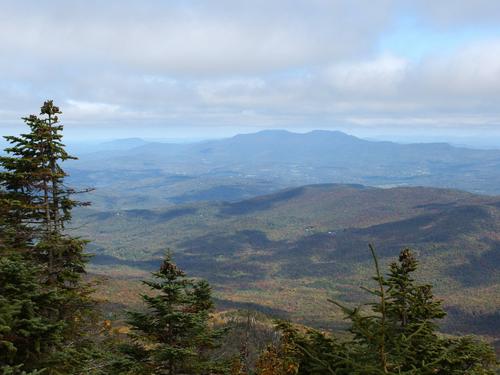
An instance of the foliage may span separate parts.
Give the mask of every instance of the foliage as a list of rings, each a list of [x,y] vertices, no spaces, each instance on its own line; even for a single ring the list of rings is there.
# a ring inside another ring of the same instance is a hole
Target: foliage
[[[30,236],[23,242],[17,241],[15,245],[22,245],[26,243],[35,243],[35,254],[46,268],[47,282],[61,284],[68,280],[72,283],[83,271],[82,265],[86,262],[80,245],[80,251],[75,251],[78,246],[74,246],[78,239],[73,239],[69,242],[64,239],[63,231],[66,223],[70,221],[72,208],[88,204],[71,198],[77,191],[64,185],[64,179],[67,175],[61,166],[62,162],[71,159],[77,159],[65,151],[61,133],[63,129],[58,117],[61,112],[50,100],[45,102],[41,108],[40,117],[33,114],[23,119],[31,132],[17,136],[5,136],[12,146],[5,150],[9,155],[0,158],[0,165],[4,171],[0,175],[1,186],[4,190],[4,221],[12,229],[26,233],[26,227]],[[61,269],[65,269],[65,275],[70,271],[69,279],[61,280]],[[64,249],[72,247],[70,260],[68,260],[68,252],[64,255]],[[67,268],[68,263],[73,267]]]
[[[387,277],[381,275],[374,249],[370,246],[375,261],[377,289],[367,289],[378,301],[369,304],[372,313],[365,313],[361,307],[349,308],[335,301],[331,301],[341,308],[351,323],[352,338],[343,343],[314,330],[303,334],[289,326],[280,326],[283,332],[300,354],[298,374],[412,374],[416,375],[431,374],[494,374],[495,358],[493,350],[486,344],[469,337],[453,338],[445,338],[438,334],[435,320],[446,316],[440,302],[434,299],[431,285],[417,284],[411,275],[417,268],[417,262],[409,249],[405,249],[401,252],[398,263],[391,263]]]
[[[70,373],[72,369],[67,365],[72,362],[74,352],[84,348],[85,336],[92,318],[94,303],[91,297],[92,289],[83,279],[88,258],[84,251],[86,241],[66,235],[65,228],[71,218],[72,208],[87,204],[71,198],[77,191],[66,186],[64,180],[67,175],[61,166],[62,162],[75,158],[67,153],[62,142],[62,126],[57,118],[61,111],[49,100],[41,106],[40,116],[33,115],[23,118],[30,131],[19,136],[6,136],[11,145],[6,151],[7,155],[0,158],[0,253],[2,257],[2,274],[5,278],[0,290],[2,333],[5,347],[2,371],[15,373],[27,369],[43,369],[48,374]]]
[[[226,327],[228,331],[224,338],[224,342],[219,349],[216,350],[215,354],[221,356],[226,356],[233,359],[233,366],[232,373],[236,374],[241,373],[243,374],[255,371],[256,364],[262,352],[271,344],[275,343],[279,338],[279,334],[274,327],[272,319],[264,314],[248,310],[231,310],[220,313],[213,319],[217,326]],[[222,305],[218,308],[224,308]]]
[[[283,335],[279,344],[270,344],[261,354],[257,362],[256,369],[256,374],[261,375],[293,375],[298,374],[300,353],[298,352],[296,343],[292,340],[297,337],[292,330],[288,329],[289,324],[283,322],[279,325],[282,329]]]
[[[58,295],[52,291],[48,291],[41,287],[38,281],[39,267],[23,260],[20,256],[11,255],[0,258],[0,369],[4,371],[9,368],[16,373],[10,366],[15,367],[22,364],[22,369],[33,369],[37,364],[45,362],[51,354],[51,349],[61,343],[64,325],[62,321],[54,321],[49,317],[54,311],[53,306],[58,303]]]
[[[419,277],[433,283],[435,293],[444,299],[448,315],[441,323],[442,330],[447,333],[460,332],[484,335],[494,340],[500,337],[498,321],[500,314],[500,255],[499,248],[500,219],[500,198],[474,195],[459,191],[427,188],[401,188],[383,189],[334,185],[316,185],[296,189],[292,198],[284,199],[284,192],[235,203],[204,203],[151,210],[125,210],[102,212],[84,209],[75,211],[75,224],[82,226],[81,235],[93,239],[93,245],[99,253],[93,260],[92,270],[108,275],[113,274],[122,286],[119,292],[125,294],[136,285],[133,276],[155,269],[162,262],[158,255],[167,244],[175,251],[176,259],[190,274],[207,279],[216,290],[220,299],[232,301],[235,308],[245,308],[246,304],[261,311],[322,328],[345,326],[341,311],[332,311],[327,299],[332,296],[344,303],[361,303],[364,297],[358,287],[372,267],[369,253],[364,250],[367,242],[374,241],[384,245],[379,255],[382,268],[407,245],[417,249],[421,263]]]
[[[209,314],[213,307],[210,287],[206,281],[195,281],[186,277],[185,273],[174,264],[169,253],[164,261],[159,271],[154,273],[154,280],[144,282],[156,294],[142,296],[148,310],[144,312],[130,312],[128,322],[132,328],[131,338],[134,344],[124,346],[123,352],[129,360],[127,367],[130,374],[215,374],[227,371],[227,367],[224,363],[212,359],[209,352],[217,346],[217,341],[223,332],[213,329],[209,324]]]

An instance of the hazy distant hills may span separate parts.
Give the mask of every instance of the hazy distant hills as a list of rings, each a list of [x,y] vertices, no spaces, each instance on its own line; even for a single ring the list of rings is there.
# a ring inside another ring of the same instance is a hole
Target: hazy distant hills
[[[82,155],[79,161],[69,163],[73,182],[84,185],[94,185],[99,188],[94,199],[100,207],[113,208],[150,208],[171,204],[208,200],[237,200],[271,192],[286,187],[320,183],[356,183],[373,186],[418,186],[451,187],[479,193],[500,194],[500,150],[477,150],[454,147],[444,143],[413,144],[367,141],[336,131],[314,131],[304,134],[300,134],[277,130],[241,135],[226,139],[187,144],[174,144],[147,142],[137,139],[121,140],[102,145],[103,149]]]
[[[91,249],[98,254],[94,260],[96,270],[124,277],[155,268],[167,246],[172,249],[178,262],[194,275],[205,277],[215,285],[219,297],[237,304],[254,303],[259,307],[300,320],[318,323],[328,321],[333,315],[335,322],[340,323],[340,314],[325,301],[332,296],[348,302],[360,301],[367,296],[357,287],[369,281],[372,270],[367,244],[374,242],[383,263],[393,259],[404,245],[415,248],[422,265],[419,276],[436,285],[437,294],[444,299],[450,314],[447,327],[451,329],[500,337],[500,288],[500,197],[481,196],[455,190],[415,187],[382,189],[353,185],[324,184],[290,189],[242,201],[226,203],[199,203],[158,210],[115,210],[111,211],[83,210],[77,215],[76,225],[83,236],[94,239]]]

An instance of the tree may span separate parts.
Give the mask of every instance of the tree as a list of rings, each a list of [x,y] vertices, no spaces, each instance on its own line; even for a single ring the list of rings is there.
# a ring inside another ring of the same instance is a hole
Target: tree
[[[17,136],[6,136],[11,146],[6,149],[7,155],[0,158],[0,254],[7,259],[14,259],[21,275],[31,275],[27,278],[11,278],[9,289],[2,289],[0,295],[5,306],[0,315],[9,331],[8,338],[19,338],[14,341],[15,353],[34,353],[30,345],[38,342],[37,347],[44,348],[41,352],[52,355],[32,355],[29,360],[33,368],[46,367],[49,374],[64,364],[58,359],[79,347],[85,334],[88,318],[93,311],[94,304],[90,296],[92,289],[83,279],[88,258],[84,251],[86,241],[66,235],[65,227],[71,218],[71,208],[88,203],[74,200],[72,196],[77,192],[63,183],[66,175],[61,165],[64,161],[75,158],[67,153],[62,142],[62,126],[57,118],[61,111],[49,100],[41,106],[40,116],[31,115],[23,119],[30,131]],[[43,322],[48,326],[58,327],[56,340],[46,332],[37,340],[32,341],[33,332],[15,322],[20,313],[16,310],[19,303],[28,309],[21,313],[31,315],[34,322]],[[44,297],[35,298],[19,293],[20,301],[13,301],[14,296],[5,295],[8,291],[17,289],[27,290]],[[12,363],[23,358],[18,354],[11,358]],[[29,339],[23,341],[24,335],[30,335]],[[37,289],[28,289],[36,283]]]
[[[44,282],[75,296],[79,291],[84,291],[84,296],[87,292],[80,282],[89,256],[84,254],[85,241],[67,235],[64,231],[65,226],[71,219],[71,212],[74,207],[89,204],[71,198],[78,192],[64,184],[64,179],[67,175],[61,165],[64,161],[77,158],[68,154],[62,141],[62,133],[63,127],[59,122],[60,109],[50,99],[41,106],[40,116],[31,115],[23,119],[30,131],[17,136],[5,136],[11,145],[5,150],[9,155],[0,158],[0,166],[4,171],[0,174],[1,196],[1,216],[0,223],[6,231],[2,241],[5,247],[19,251],[31,250],[29,255],[39,263],[45,276]]]
[[[272,343],[261,353],[257,361],[255,372],[258,375],[296,375],[299,370],[299,363],[301,363],[301,354],[298,348],[298,343],[301,339],[301,337],[295,329],[289,323],[281,321],[277,323],[278,328],[282,334],[280,342],[276,344]],[[304,366],[306,362],[302,361],[302,365]]]
[[[32,163],[28,158],[6,157],[0,157],[0,253],[6,254],[7,250],[18,253],[27,251],[32,248],[34,237],[34,230],[33,223],[37,221],[34,216],[37,215],[31,202],[31,198],[27,188],[28,184],[27,182],[33,169],[31,167]]]
[[[53,348],[62,342],[63,322],[53,322],[49,317],[52,306],[57,304],[57,295],[53,292],[44,290],[38,282],[37,277],[39,270],[37,266],[24,260],[19,256],[11,255],[0,258],[0,373],[9,373],[7,369],[15,374],[24,370],[34,370],[50,356]]]
[[[405,249],[401,251],[398,262],[391,263],[387,277],[381,274],[374,248],[370,246],[375,265],[377,289],[365,289],[376,298],[376,302],[368,304],[372,313],[365,313],[361,307],[349,308],[335,301],[330,301],[340,307],[351,322],[351,339],[343,342],[316,331],[309,331],[305,335],[288,325],[280,327],[299,354],[295,357],[298,363],[298,374],[397,374],[416,375],[433,374],[448,375],[459,374],[494,375],[495,357],[492,347],[471,337],[445,338],[438,333],[435,321],[446,316],[440,302],[433,297],[431,285],[416,283],[411,274],[418,269],[418,264],[411,250]]]
[[[215,330],[209,325],[209,315],[213,307],[210,285],[205,281],[195,281],[186,277],[185,273],[174,264],[169,253],[159,271],[154,273],[154,280],[143,282],[152,289],[153,295],[142,295],[147,308],[146,312],[130,312],[128,322],[132,329],[131,338],[134,344],[125,346],[123,350],[134,368],[128,373],[139,374],[166,374],[170,375],[179,374],[213,374],[226,372],[226,363],[210,359],[210,353],[217,345],[217,340],[221,335],[223,331]]]
[[[19,136],[5,136],[11,146],[5,150],[9,155],[0,158],[0,165],[4,171],[0,175],[0,180],[5,198],[2,202],[3,211],[8,212],[4,217],[7,225],[17,233],[26,233],[26,238],[13,242],[22,246],[26,243],[36,243],[35,255],[46,267],[47,282],[61,285],[70,284],[82,274],[86,258],[83,254],[83,240],[78,247],[74,238],[68,241],[64,233],[65,224],[71,220],[71,211],[74,207],[89,204],[75,200],[71,197],[78,192],[64,184],[64,179],[67,175],[60,164],[68,159],[77,159],[67,153],[62,142],[62,133],[63,127],[59,122],[60,109],[49,99],[41,106],[40,116],[31,115],[23,119],[30,131]],[[61,275],[68,277],[61,280]],[[68,269],[68,264],[73,265]]]

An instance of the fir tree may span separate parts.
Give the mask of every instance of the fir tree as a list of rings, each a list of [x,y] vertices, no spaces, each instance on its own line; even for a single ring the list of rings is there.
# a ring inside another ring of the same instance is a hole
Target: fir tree
[[[0,157],[0,252],[6,253],[7,249],[17,252],[24,252],[33,245],[34,233],[34,229],[33,225],[37,222],[36,217],[38,214],[34,208],[28,187],[28,181],[31,177],[35,169],[30,158],[8,157]]]
[[[330,301],[342,309],[351,323],[350,331],[353,337],[349,340],[340,342],[317,331],[311,331],[303,335],[288,324],[280,327],[296,350],[294,359],[298,364],[297,374],[309,375],[330,374],[385,374],[426,375],[436,374],[443,375],[463,374],[478,375],[493,375],[496,361],[492,347],[471,337],[445,338],[438,334],[436,320],[446,316],[440,302],[433,297],[431,285],[416,283],[411,274],[417,270],[418,264],[410,249],[401,250],[398,262],[391,263],[387,277],[382,275],[374,248],[370,246],[375,265],[376,274],[374,279],[377,285],[377,289],[365,289],[376,298],[376,302],[369,304],[372,313],[364,313],[362,307],[350,308],[335,301]]]
[[[16,255],[0,257],[0,373],[10,373],[17,374],[24,370],[34,370],[48,359],[52,353],[53,348],[57,346],[62,342],[63,322],[53,322],[49,317],[53,305],[57,305],[58,294],[43,289],[38,282],[39,268],[33,264]]]
[[[45,102],[41,108],[40,117],[33,115],[23,118],[30,131],[19,136],[5,136],[12,146],[5,150],[10,156],[0,157],[0,165],[4,171],[0,174],[0,180],[5,198],[2,202],[5,223],[13,232],[26,234],[25,238],[8,241],[11,247],[18,247],[31,242],[36,243],[35,255],[46,269],[47,282],[62,285],[69,285],[82,274],[86,258],[81,251],[76,251],[75,239],[68,241],[63,231],[66,223],[71,219],[71,210],[76,206],[85,205],[89,203],[76,201],[72,197],[77,191],[64,185],[64,179],[67,175],[60,165],[63,161],[76,158],[67,153],[62,142],[62,133],[63,127],[59,122],[60,109],[50,100]],[[63,281],[60,275],[68,275]],[[83,250],[83,240],[79,249]],[[67,268],[68,263],[73,267]]]
[[[417,285],[411,274],[416,271],[418,264],[410,249],[403,249],[400,254],[398,263],[394,262],[390,266],[390,270],[384,285],[387,289],[386,317],[389,323],[390,334],[387,340],[389,345],[395,348],[396,356],[392,355],[393,361],[392,367],[402,371],[408,371],[413,368],[425,366],[439,359],[441,353],[442,345],[436,333],[437,329],[436,320],[443,318],[446,314],[442,307],[442,302],[434,299],[431,285]],[[380,311],[376,304],[373,310]],[[435,371],[434,366],[429,366]]]
[[[66,175],[60,164],[66,160],[75,158],[67,154],[62,143],[62,129],[57,116],[62,112],[50,101],[46,101],[41,108],[40,116],[31,115],[23,119],[30,130],[18,136],[4,137],[12,144],[6,151],[8,155],[0,158],[0,254],[6,258],[14,256],[21,271],[26,268],[35,267],[29,282],[38,283],[38,290],[46,297],[32,299],[30,309],[48,324],[59,327],[57,341],[49,335],[34,341],[51,356],[31,356],[32,368],[43,366],[48,374],[56,373],[58,368],[65,368],[63,357],[78,348],[83,341],[89,316],[93,311],[93,302],[90,296],[92,289],[82,281],[88,256],[84,252],[86,241],[68,236],[64,229],[71,217],[72,207],[87,204],[71,199],[76,190],[67,187],[63,182]],[[10,336],[20,337],[37,335],[18,325],[9,326]],[[32,352],[29,340],[25,342],[17,341],[16,353]],[[28,288],[21,279],[13,278],[10,288]],[[8,308],[0,311],[0,320],[12,321]],[[1,296],[6,302],[10,300],[4,294],[7,290],[2,290]],[[12,361],[21,360],[22,356],[16,355]],[[67,368],[60,373],[69,373]]]
[[[209,314],[213,307],[210,286],[206,281],[195,281],[186,277],[185,273],[172,262],[171,256],[167,255],[159,271],[154,273],[154,280],[143,282],[151,288],[153,295],[146,295],[142,297],[147,307],[146,312],[130,312],[128,322],[132,328],[131,338],[134,344],[124,347],[124,352],[128,357],[131,364],[136,366],[129,374],[166,374],[170,375],[179,374],[214,374],[221,373],[226,370],[226,364],[211,360],[210,353],[217,345],[217,340],[223,332],[214,330],[209,323]]]

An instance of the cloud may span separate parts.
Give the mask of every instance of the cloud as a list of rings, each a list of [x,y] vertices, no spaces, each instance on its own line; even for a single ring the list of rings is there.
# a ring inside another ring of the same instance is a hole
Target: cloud
[[[457,97],[458,96],[465,97],[469,99],[476,97],[482,97],[483,100],[489,96],[494,96],[497,100],[500,95],[500,38],[491,40],[472,43],[464,46],[459,50],[452,54],[441,56],[435,56],[422,67],[421,74],[427,83],[426,89],[437,94],[445,94]]]
[[[372,60],[351,63],[335,64],[326,69],[325,75],[332,88],[345,95],[366,96],[392,96],[396,94],[409,68],[409,62],[405,59],[392,56],[379,56]]]
[[[115,115],[119,113],[120,106],[112,104],[80,101],[68,99],[67,104],[65,111],[67,119],[89,117],[94,118],[105,118],[117,116]]]
[[[426,19],[435,26],[443,28],[462,26],[497,26],[500,21],[500,2],[493,0],[463,0],[459,1],[453,0],[412,0],[407,3],[413,11],[418,11],[422,17]]]
[[[369,17],[359,12],[364,2],[357,0],[349,2],[339,1],[267,1],[257,0],[250,3],[239,1],[190,2],[172,1],[161,3],[151,0],[136,2],[112,1],[102,2],[77,0],[72,2],[62,1],[37,2],[11,1],[3,6],[0,27],[2,34],[10,36],[0,39],[0,48],[11,53],[36,56],[37,62],[47,64],[57,61],[92,65],[98,61],[101,67],[122,65],[129,69],[147,69],[158,74],[235,74],[265,72],[354,55],[363,51],[382,27],[387,19],[386,7],[379,7],[388,1],[378,1],[378,6],[371,7]],[[362,28],[352,27],[353,18],[363,24]]]
[[[162,126],[233,126],[237,125],[318,127],[346,122],[365,126],[382,124],[435,125],[462,125],[466,127],[500,124],[500,31],[495,29],[500,21],[500,6],[498,1],[477,0],[473,1],[381,0],[310,0],[240,1],[232,0],[159,2],[154,0],[135,2],[120,0],[101,1],[93,0],[55,1],[5,0],[0,15],[0,123],[19,122],[18,118],[37,109],[45,98],[54,98],[63,108],[65,120],[73,124],[109,123],[132,127],[136,124]],[[415,28],[412,38],[418,38],[418,30],[424,30],[422,38],[443,34],[439,42],[420,39],[418,59],[400,51],[381,48],[383,38],[399,29],[393,26],[404,21],[408,13],[412,14]],[[476,28],[482,33],[467,32],[472,36],[448,43],[450,36]]]

